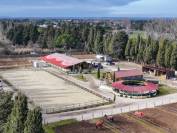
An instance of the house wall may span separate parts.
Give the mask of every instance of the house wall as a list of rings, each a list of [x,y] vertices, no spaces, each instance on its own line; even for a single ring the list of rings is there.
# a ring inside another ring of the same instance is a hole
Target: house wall
[[[116,81],[125,80],[142,80],[143,79],[143,75],[138,75],[140,76],[134,76],[121,78],[116,78]]]

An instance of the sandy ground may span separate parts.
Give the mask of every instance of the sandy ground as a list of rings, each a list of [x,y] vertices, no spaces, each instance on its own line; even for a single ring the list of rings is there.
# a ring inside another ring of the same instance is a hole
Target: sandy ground
[[[39,71],[23,69],[15,69],[17,70],[13,70],[1,71],[0,74],[1,75],[15,86],[18,88],[28,96],[35,104],[43,107],[44,108],[55,108],[60,107],[58,108],[63,108],[67,106],[73,106],[77,105],[81,106],[87,104],[94,104],[97,102],[103,101],[102,99],[88,92],[77,87],[72,84],[70,84],[67,82],[44,71]]]

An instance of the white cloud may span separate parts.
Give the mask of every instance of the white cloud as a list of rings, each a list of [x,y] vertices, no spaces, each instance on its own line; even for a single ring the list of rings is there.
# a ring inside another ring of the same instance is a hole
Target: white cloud
[[[131,3],[128,4],[120,7],[116,6],[113,6],[109,8],[110,12],[110,15],[117,16],[140,16],[144,17],[148,16],[159,17],[168,17],[175,16],[177,15],[175,11],[177,3],[177,1],[173,0],[170,2],[168,0],[164,0],[163,2],[160,0],[141,0],[143,1],[138,1]]]

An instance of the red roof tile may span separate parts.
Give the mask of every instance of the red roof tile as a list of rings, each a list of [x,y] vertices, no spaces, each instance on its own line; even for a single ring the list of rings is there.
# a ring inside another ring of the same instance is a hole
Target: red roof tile
[[[124,78],[128,77],[139,76],[143,75],[142,71],[135,69],[131,69],[133,70],[124,70],[116,71],[115,73],[115,77],[118,78]]]
[[[149,82],[145,82],[144,85],[140,86],[132,86],[123,84],[124,81],[117,81],[119,82],[114,82],[112,85],[112,87],[119,90],[124,91],[131,93],[139,93],[139,94],[152,92],[157,90],[158,88],[158,84],[151,83]]]
[[[83,62],[83,61],[73,57],[68,56],[64,54],[61,54],[56,53],[42,57],[41,58],[42,60],[52,64],[63,68],[67,68],[69,67]]]

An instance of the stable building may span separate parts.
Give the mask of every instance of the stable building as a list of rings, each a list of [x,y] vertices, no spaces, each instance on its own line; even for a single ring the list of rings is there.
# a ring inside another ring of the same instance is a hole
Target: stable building
[[[142,80],[143,78],[143,72],[139,70],[135,69],[131,69],[133,70],[120,70],[115,72],[115,79],[116,81],[125,80]]]
[[[46,62],[48,65],[56,68],[61,70],[65,72],[74,72],[76,73],[81,71],[82,70],[87,69],[89,68],[89,64],[86,62],[82,60],[69,56],[65,54],[53,53],[55,54],[46,55],[48,56],[41,57],[41,60]]]
[[[142,67],[142,71],[148,73],[146,72],[151,73],[152,73],[156,76],[164,76],[165,79],[169,79],[175,77],[175,70],[161,67],[147,65]]]

